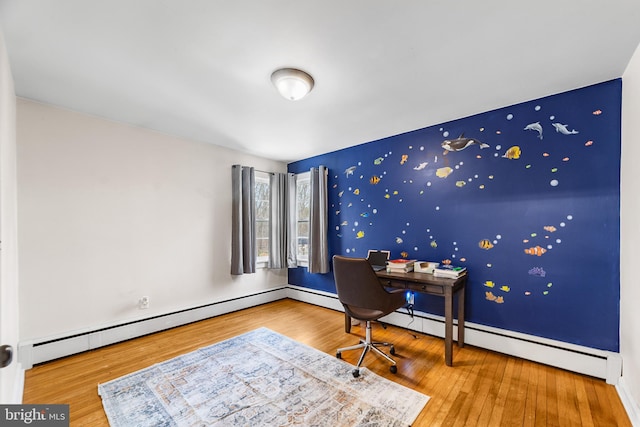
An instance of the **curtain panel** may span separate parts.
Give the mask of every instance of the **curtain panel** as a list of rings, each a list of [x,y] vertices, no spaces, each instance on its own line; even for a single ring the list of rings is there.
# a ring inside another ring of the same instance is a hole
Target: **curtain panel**
[[[232,242],[231,275],[239,275],[249,273],[255,273],[256,269],[256,244],[255,221],[255,199],[254,195],[255,173],[254,168],[250,167],[244,167],[240,165],[232,165]]]
[[[329,273],[329,261],[327,237],[328,229],[328,204],[327,183],[328,169],[322,165],[317,168],[312,168],[310,176],[310,212],[309,235],[309,248],[308,273]]]
[[[288,178],[287,174],[281,173],[273,173],[270,177],[270,246],[268,267],[274,269],[286,268],[288,264],[287,258],[289,217],[289,204],[290,194],[288,190]]]

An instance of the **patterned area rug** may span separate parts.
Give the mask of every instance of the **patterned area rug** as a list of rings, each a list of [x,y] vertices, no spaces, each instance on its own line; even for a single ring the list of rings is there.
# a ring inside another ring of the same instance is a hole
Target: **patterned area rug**
[[[429,400],[427,396],[388,380],[364,369],[358,379],[352,376],[352,365],[265,328],[256,330],[184,355],[99,385],[98,390],[111,427],[147,426],[313,426],[406,426],[412,423]]]

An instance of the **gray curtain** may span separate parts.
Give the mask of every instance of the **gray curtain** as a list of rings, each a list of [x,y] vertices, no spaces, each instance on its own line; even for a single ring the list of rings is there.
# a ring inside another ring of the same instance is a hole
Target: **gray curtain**
[[[308,269],[309,273],[329,273],[329,260],[327,239],[328,213],[327,178],[328,170],[324,165],[317,168],[312,168],[310,176],[310,208],[309,241],[309,250]]]
[[[287,241],[288,219],[288,203],[289,195],[287,181],[287,174],[281,173],[273,173],[270,177],[270,235],[269,268],[278,269],[287,267]]]
[[[288,220],[286,225],[287,229],[286,249],[287,263],[287,268],[294,268],[298,266],[297,259],[297,242],[295,238],[297,234],[296,213],[296,175],[288,172],[286,185],[287,187],[287,192],[289,196],[287,200],[287,212]]]
[[[255,177],[254,168],[250,167],[244,167],[240,165],[232,165],[232,248],[231,271],[231,275],[239,275],[247,273],[255,273],[256,269],[256,246],[255,223],[255,208],[254,185]]]

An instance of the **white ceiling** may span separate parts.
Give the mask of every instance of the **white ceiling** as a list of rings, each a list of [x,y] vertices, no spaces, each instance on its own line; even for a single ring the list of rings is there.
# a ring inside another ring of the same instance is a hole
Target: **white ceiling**
[[[541,0],[525,2],[514,0],[225,0],[0,0],[0,20],[18,96],[194,140],[202,141],[284,161],[297,160],[524,101],[620,77],[640,40],[640,0]],[[271,72],[284,66],[301,68],[312,74],[317,84],[308,97],[294,103],[279,96],[269,81]]]

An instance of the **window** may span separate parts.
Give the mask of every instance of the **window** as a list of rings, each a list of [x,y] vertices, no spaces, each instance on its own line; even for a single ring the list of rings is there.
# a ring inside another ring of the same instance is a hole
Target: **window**
[[[296,175],[296,238],[297,256],[298,262],[304,265],[308,262],[309,240],[310,203],[310,172],[300,174]]]
[[[255,217],[256,237],[257,263],[268,263],[269,259],[270,243],[270,181],[268,173],[256,171],[255,174]]]

